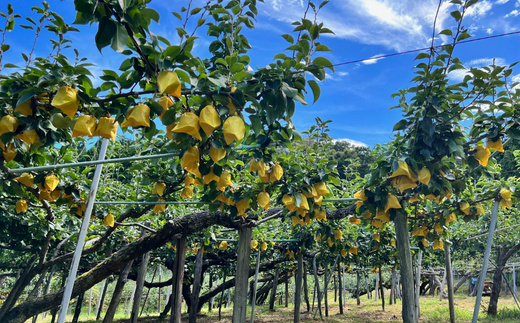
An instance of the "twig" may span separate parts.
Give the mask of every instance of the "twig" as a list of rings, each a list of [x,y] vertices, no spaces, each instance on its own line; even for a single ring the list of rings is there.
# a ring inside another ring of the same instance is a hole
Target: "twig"
[[[136,226],[140,227],[145,230],[149,231],[156,234],[157,230],[150,228],[142,224],[138,223],[124,223],[116,222],[114,223],[118,226]]]

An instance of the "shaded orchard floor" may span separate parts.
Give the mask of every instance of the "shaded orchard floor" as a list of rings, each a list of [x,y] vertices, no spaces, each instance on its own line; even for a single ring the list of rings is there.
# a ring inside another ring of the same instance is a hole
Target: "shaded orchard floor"
[[[400,300],[396,305],[386,305],[383,313],[380,301],[376,302],[365,297],[361,299],[361,305],[357,307],[355,299],[348,299],[345,306],[344,314],[339,314],[338,303],[330,302],[329,307],[329,318],[324,317],[323,321],[319,320],[319,313],[314,320],[311,314],[302,312],[302,322],[321,322],[334,323],[345,322],[352,323],[375,322],[402,322],[401,315],[401,304]],[[434,298],[426,296],[421,298],[421,323],[438,323],[449,322],[448,300],[439,301],[438,296]],[[512,297],[508,296],[499,299],[499,318],[488,318],[483,309],[487,307],[490,298],[483,298],[483,306],[479,317],[479,322],[520,322],[520,312],[517,308]],[[292,303],[288,308],[276,304],[275,312],[269,311],[268,306],[257,306],[255,312],[255,322],[262,323],[288,323],[293,321]],[[455,301],[457,322],[464,323],[471,321],[475,298],[457,295]],[[232,309],[222,309],[222,320],[218,321],[218,309],[208,313],[204,309],[198,317],[197,322],[202,323],[214,323],[218,322],[227,323],[231,322]],[[158,315],[154,316],[143,315],[137,322],[142,323],[169,323],[169,317],[162,321],[158,319]],[[117,313],[115,323],[125,323],[129,321],[128,316]],[[79,321],[83,323],[101,322],[102,320],[97,321],[87,318],[87,314],[84,310]],[[50,322],[49,316],[44,320],[38,319],[38,323],[46,323]],[[302,311],[306,311],[306,305],[302,304]],[[250,318],[250,308],[249,310],[247,322]],[[72,315],[66,321],[71,322]],[[182,322],[188,322],[186,316]]]

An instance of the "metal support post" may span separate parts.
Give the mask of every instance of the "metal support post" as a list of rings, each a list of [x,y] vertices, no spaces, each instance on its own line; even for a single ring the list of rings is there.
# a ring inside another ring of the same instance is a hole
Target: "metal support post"
[[[99,163],[96,167],[90,190],[87,204],[78,238],[76,247],[71,264],[67,282],[64,293],[60,309],[60,313],[57,322],[60,323],[64,323],[71,297],[82,252],[85,242],[85,240],[94,203],[100,178],[103,165]],[[104,160],[105,158],[109,140],[108,138],[102,138],[99,154],[98,161]]]
[[[261,250],[259,248],[257,256],[257,261],[255,271],[254,281],[253,294],[252,301],[251,318],[250,322],[253,323],[254,321],[254,317],[256,298],[257,286],[259,269],[260,263]]]
[[[489,258],[493,240],[493,237],[496,225],[499,201],[495,200],[489,231],[489,233],[486,247],[483,262],[482,269],[478,285],[478,287],[475,306],[473,314],[472,323],[477,323],[478,317],[482,296],[483,289],[488,267]]]

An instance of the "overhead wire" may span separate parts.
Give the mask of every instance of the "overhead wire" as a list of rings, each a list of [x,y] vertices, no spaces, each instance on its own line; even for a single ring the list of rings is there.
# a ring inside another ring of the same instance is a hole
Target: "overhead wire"
[[[423,51],[440,48],[449,44],[444,44],[442,45],[437,45],[432,47],[432,46],[410,50],[395,53],[378,55],[361,59],[360,59],[329,65],[322,66],[318,68],[328,68],[359,63],[365,61],[376,60],[396,56],[417,52]],[[462,44],[479,41],[495,38],[514,35],[516,34],[520,34],[520,31],[516,31],[514,32],[506,33],[488,36],[459,41],[457,44]],[[300,73],[299,71],[294,73]]]

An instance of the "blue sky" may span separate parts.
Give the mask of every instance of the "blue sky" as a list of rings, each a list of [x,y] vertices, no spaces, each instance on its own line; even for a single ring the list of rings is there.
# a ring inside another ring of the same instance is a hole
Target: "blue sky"
[[[399,110],[388,110],[398,102],[390,98],[391,94],[411,85],[416,53],[336,67],[334,74],[327,75],[327,80],[321,83],[322,92],[320,100],[314,105],[298,106],[293,120],[298,130],[302,131],[314,124],[314,118],[318,116],[325,120],[332,119],[330,135],[336,139],[347,139],[370,146],[390,141],[394,124],[402,118]],[[333,63],[339,63],[430,46],[433,22],[439,0],[332,0],[320,13],[319,19],[337,34],[320,39],[334,51],[323,54]],[[259,15],[255,30],[245,32],[253,48],[250,52],[252,68],[262,67],[272,62],[272,58],[290,45],[279,35],[292,32],[291,22],[301,18],[306,7],[306,0],[268,0],[258,4]],[[520,0],[482,0],[471,8],[463,22],[475,38],[511,32],[520,30]],[[492,63],[494,57],[497,64],[510,64],[518,60],[520,36],[516,35],[460,45],[455,54],[469,67],[481,67]],[[101,55],[93,44],[97,26],[76,26],[82,33],[70,33],[74,48],[79,49],[81,55],[97,65],[90,70],[96,75],[100,75],[103,69],[117,69],[124,57],[105,47]],[[152,31],[167,38],[174,44],[179,42],[175,29],[181,22],[169,12],[179,10],[189,0],[154,0],[148,5],[161,13],[160,25],[152,23]],[[30,31],[16,27],[14,31],[6,36],[6,43],[12,45],[3,61],[24,65],[20,53],[30,51],[34,38]],[[48,0],[52,10],[62,15],[67,23],[72,24],[75,16],[73,0]],[[455,8],[444,0],[437,21],[437,33],[443,29],[453,27],[454,23],[449,13]],[[16,13],[37,18],[30,10],[33,5],[41,6],[41,1],[29,0],[12,1]],[[195,56],[208,57],[207,47],[213,39],[205,37],[205,28],[197,32],[198,39],[194,51]],[[48,39],[52,35],[44,34],[38,41],[38,56],[47,56],[52,49]],[[459,71],[451,76],[454,80],[462,79],[465,71]],[[514,71],[512,80],[520,81],[520,72]],[[437,36],[436,45],[446,40]],[[194,5],[200,5],[204,1],[194,0]],[[0,10],[5,11],[5,5],[0,5]],[[307,101],[312,102],[312,94]]]

